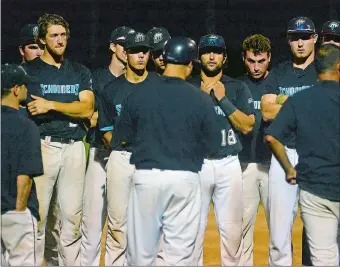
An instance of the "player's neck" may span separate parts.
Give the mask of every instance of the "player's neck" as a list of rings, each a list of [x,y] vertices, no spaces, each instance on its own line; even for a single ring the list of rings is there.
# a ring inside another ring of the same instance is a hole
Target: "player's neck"
[[[116,77],[118,77],[124,73],[125,73],[126,69],[124,64],[115,56],[112,56],[111,61],[109,67],[110,72]]]
[[[201,81],[202,79],[203,83],[208,84],[213,84],[221,80],[223,74],[222,69],[217,75],[211,76],[210,76],[205,72],[202,70],[201,71]]]
[[[60,55],[53,55],[45,48],[43,55],[41,57],[42,60],[46,63],[50,65],[53,65],[57,67],[57,68],[61,68],[60,67],[64,59],[64,55],[58,56]]]
[[[185,66],[181,65],[169,64],[168,63],[164,71],[163,76],[173,77],[183,79],[181,80],[186,80],[187,78],[185,74]]]
[[[148,74],[148,71],[146,69],[140,70],[132,70],[131,68],[127,67],[126,71],[125,76],[128,81],[132,83],[138,83],[143,82],[146,78]]]
[[[13,108],[17,110],[19,109],[19,102],[14,100],[11,96],[7,96],[7,97],[1,99],[1,105],[3,106],[7,106]]]
[[[315,54],[314,50],[307,58],[302,58],[302,59],[294,57],[293,62],[293,66],[296,68],[304,69],[308,67],[314,60]]]

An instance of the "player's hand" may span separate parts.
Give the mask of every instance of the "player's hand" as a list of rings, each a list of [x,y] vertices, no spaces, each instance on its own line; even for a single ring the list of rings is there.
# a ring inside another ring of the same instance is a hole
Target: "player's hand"
[[[213,88],[216,99],[219,101],[225,96],[226,96],[226,90],[224,84],[220,81],[219,81],[213,85]]]
[[[29,103],[28,104],[27,106],[30,113],[33,115],[45,114],[46,113],[52,109],[52,102],[49,101],[41,97],[31,95],[32,99],[35,99]]]
[[[295,185],[296,183],[296,170],[293,168],[287,172],[286,175],[287,182],[292,185]]]
[[[289,96],[288,95],[284,95],[280,94],[281,95],[278,95],[276,99],[276,103],[279,104],[283,105],[285,103]]]
[[[201,80],[201,85],[200,89],[210,95],[210,93],[213,88],[213,85],[215,84],[211,84],[205,83],[202,81]]]

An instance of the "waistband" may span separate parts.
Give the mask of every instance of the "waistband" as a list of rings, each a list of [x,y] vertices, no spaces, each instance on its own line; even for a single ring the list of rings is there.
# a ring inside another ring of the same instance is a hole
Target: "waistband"
[[[75,142],[82,141],[82,139],[75,139],[59,137],[46,136],[42,136],[40,137],[43,141],[44,139],[46,143],[57,142],[65,144],[73,144]]]

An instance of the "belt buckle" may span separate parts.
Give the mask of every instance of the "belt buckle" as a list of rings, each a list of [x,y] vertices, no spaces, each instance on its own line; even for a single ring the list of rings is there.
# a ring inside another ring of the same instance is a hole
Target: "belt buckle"
[[[51,136],[45,136],[45,142],[46,144],[50,144],[51,140]]]

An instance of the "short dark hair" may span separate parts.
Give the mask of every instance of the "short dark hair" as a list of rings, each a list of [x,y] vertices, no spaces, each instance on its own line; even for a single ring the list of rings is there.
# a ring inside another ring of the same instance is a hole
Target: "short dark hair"
[[[255,34],[250,36],[249,36],[243,41],[242,46],[243,54],[246,54],[247,51],[250,51],[254,53],[254,55],[257,55],[264,52],[271,53],[271,44],[270,39],[260,34]]]
[[[340,60],[340,47],[334,44],[322,44],[319,49],[316,56],[315,63],[316,69],[318,73],[324,73],[331,72],[331,73],[336,71],[336,67],[335,66]]]
[[[47,32],[47,28],[52,25],[59,25],[63,26],[66,30],[67,37],[69,38],[70,36],[70,31],[68,22],[62,17],[60,15],[54,14],[45,14],[39,18],[38,21],[39,38],[43,38],[46,37]]]

